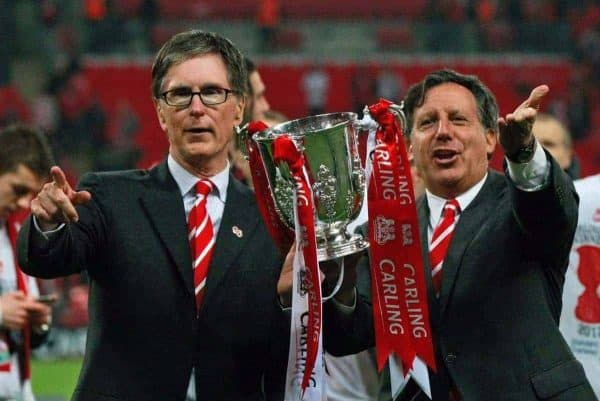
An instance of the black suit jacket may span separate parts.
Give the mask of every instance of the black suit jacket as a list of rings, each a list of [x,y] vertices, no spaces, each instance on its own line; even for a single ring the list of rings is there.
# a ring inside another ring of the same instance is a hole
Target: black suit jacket
[[[31,221],[22,228],[19,245],[19,259],[24,271],[39,277],[50,278],[87,270],[90,278],[89,325],[85,358],[73,400],[78,401],[180,401],[184,399],[191,372],[194,366],[198,400],[253,400],[282,398],[289,333],[289,318],[284,315],[277,301],[276,284],[282,264],[282,259],[260,218],[253,194],[231,176],[225,208],[208,274],[206,293],[200,313],[196,318],[190,253],[183,202],[179,190],[166,165],[162,164],[151,170],[88,174],[82,180],[79,187],[92,192],[92,201],[77,208],[80,218],[78,223],[68,225],[46,250],[32,245],[40,240]],[[243,233],[239,238],[234,231]]]
[[[424,196],[417,203],[424,263],[429,297],[430,317],[436,353],[438,374],[430,373],[433,401],[447,401],[451,382],[455,385],[465,401],[596,400],[580,363],[576,360],[558,330],[562,288],[570,249],[577,221],[577,196],[570,181],[555,162],[551,161],[550,183],[544,190],[529,193],[517,189],[507,177],[491,170],[478,195],[461,214],[444,261],[441,293],[438,300],[433,294],[428,254],[427,226],[429,221],[429,210]],[[357,338],[354,344],[337,344],[341,353],[346,346],[359,346],[364,339]],[[423,395],[417,400],[428,399]]]

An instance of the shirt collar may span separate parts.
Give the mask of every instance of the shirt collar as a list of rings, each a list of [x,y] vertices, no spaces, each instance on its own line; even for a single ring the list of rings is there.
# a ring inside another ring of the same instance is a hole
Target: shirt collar
[[[444,205],[447,199],[435,195],[426,189],[426,198],[430,212],[430,224],[434,228],[441,217]],[[465,192],[455,198],[459,204],[461,212],[465,210],[477,195],[479,193],[487,178],[488,174],[487,172],[484,177],[477,183]]]
[[[182,197],[192,190],[199,178],[188,171],[169,154],[167,160],[169,170],[177,184],[180,190]],[[224,203],[225,203],[229,178],[229,173],[230,167],[228,161],[226,168],[210,178],[211,182],[216,186],[218,198]]]

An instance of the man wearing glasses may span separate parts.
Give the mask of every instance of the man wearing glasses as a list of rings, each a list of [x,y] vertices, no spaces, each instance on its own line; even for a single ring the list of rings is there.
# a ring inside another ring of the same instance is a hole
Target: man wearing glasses
[[[188,31],[174,36],[160,49],[152,68],[152,92],[159,123],[169,140],[169,154],[166,160],[151,170],[88,174],[83,177],[77,191],[70,188],[59,166],[51,169],[53,182],[46,185],[31,204],[33,216],[22,229],[19,243],[20,261],[25,271],[40,277],[57,277],[87,270],[90,278],[90,322],[85,358],[73,401],[155,400],[160,401],[282,399],[289,333],[289,321],[278,303],[277,289],[283,258],[272,242],[256,208],[252,192],[230,176],[227,151],[234,127],[242,122],[247,78],[243,57],[231,42],[217,35],[198,31]],[[285,269],[290,269],[291,260],[288,256]]]

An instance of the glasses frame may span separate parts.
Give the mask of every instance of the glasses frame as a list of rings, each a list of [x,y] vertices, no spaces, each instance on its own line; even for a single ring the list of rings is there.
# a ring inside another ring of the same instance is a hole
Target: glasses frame
[[[167,93],[177,90],[181,90],[183,88],[176,88],[165,91],[160,94],[159,97],[161,99],[168,105],[172,107],[183,108],[187,108],[190,106],[193,99],[195,95],[198,95],[200,100],[204,106],[212,106],[221,104],[225,103],[228,99],[230,94],[239,94],[239,91],[234,90],[220,87],[212,86],[213,87],[204,88],[199,91],[191,91],[189,100],[187,104],[183,104],[177,105],[171,104],[167,99]],[[203,98],[202,91],[204,90],[208,90],[210,89],[215,90],[213,89],[224,90],[225,94],[224,100],[220,102],[212,102],[207,103]]]

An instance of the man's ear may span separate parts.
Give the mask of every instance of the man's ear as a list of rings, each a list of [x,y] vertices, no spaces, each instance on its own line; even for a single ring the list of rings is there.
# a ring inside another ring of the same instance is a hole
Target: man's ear
[[[167,131],[166,126],[167,128],[166,121],[165,112],[162,105],[159,100],[155,99],[153,99],[153,101],[157,115],[158,120],[162,130],[165,132]]]
[[[487,160],[491,160],[492,157],[495,150],[498,138],[498,137],[497,133],[492,130],[487,130],[485,136],[486,134],[486,146]]]
[[[245,96],[241,96],[243,97],[240,97],[238,103],[236,104],[235,111],[234,122],[234,126],[240,125],[242,122],[244,118],[244,111],[246,103],[246,101]]]

